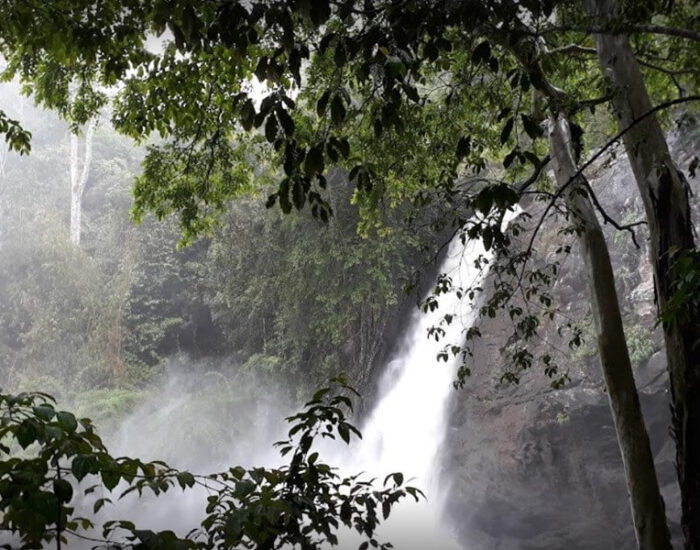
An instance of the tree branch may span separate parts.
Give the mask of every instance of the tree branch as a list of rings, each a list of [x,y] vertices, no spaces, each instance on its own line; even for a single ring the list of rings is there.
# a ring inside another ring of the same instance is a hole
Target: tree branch
[[[591,47],[586,47],[576,44],[570,44],[568,45],[559,47],[548,50],[543,54],[547,56],[562,54],[577,54],[596,55],[597,53],[596,49]]]
[[[551,159],[550,155],[548,154],[541,160],[539,164],[529,178],[520,183],[518,187],[518,192],[522,193],[532,185],[536,182],[542,172],[548,165]]]
[[[623,26],[611,25],[607,26],[603,25],[560,25],[540,30],[532,34],[539,35],[565,31],[580,32],[590,34],[622,34],[641,33],[660,34],[684,38],[700,42],[700,32],[689,29],[659,25],[644,24],[638,25],[627,25]]]
[[[614,96],[612,92],[604,94],[605,95],[595,98],[584,100],[578,102],[578,106],[583,108],[596,106],[605,103],[613,99]]]
[[[679,75],[697,73],[698,71],[693,69],[683,70],[672,70],[643,60],[638,58],[638,63],[641,65],[662,73],[667,75],[672,81],[678,91],[679,95],[683,97],[685,91],[677,78]]]
[[[674,99],[660,104],[651,109],[633,120],[629,125],[614,136],[608,142],[577,170],[575,174],[553,194],[538,222],[533,231],[526,250],[526,255],[531,252],[536,236],[546,217],[556,201],[573,182],[577,180],[588,167],[599,158],[623,136],[638,124],[650,116],[657,112],[676,105],[700,100],[700,94],[686,97]],[[590,184],[586,185],[590,190]]]
[[[700,73],[700,69],[679,69],[675,70],[660,66],[644,60],[640,57],[637,58],[638,63],[642,65],[657,71],[662,72],[669,75],[676,76],[684,75],[689,74],[695,74]]]
[[[608,214],[601,204],[587,179],[583,177],[584,184],[595,207],[601,215],[605,223],[609,223],[614,226],[619,231],[625,230],[630,232],[632,240],[636,248],[639,249],[640,247],[636,239],[636,235],[633,228],[640,225],[645,225],[648,223],[644,220],[635,222],[628,224],[620,224]]]

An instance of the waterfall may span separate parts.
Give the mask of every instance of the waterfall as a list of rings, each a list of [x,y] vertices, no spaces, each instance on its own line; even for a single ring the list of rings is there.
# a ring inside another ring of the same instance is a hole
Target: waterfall
[[[407,329],[384,368],[377,403],[361,427],[364,439],[353,441],[349,447],[337,442],[323,449],[324,460],[348,474],[365,473],[362,479],[375,478],[380,484],[389,473],[403,472],[407,484],[420,488],[426,495],[426,500],[415,504],[410,498],[396,506],[388,520],[380,525],[376,538],[381,542],[391,542],[397,550],[456,550],[461,549],[440,521],[441,498],[446,492],[439,466],[441,449],[446,431],[448,405],[459,359],[450,356],[447,362],[437,361],[437,356],[446,344],[459,344],[463,339],[463,333],[474,321],[473,304],[451,292],[438,296],[439,308],[429,313],[414,311]],[[183,358],[184,377],[172,376],[170,383],[160,388],[160,397],[152,399],[128,418],[111,442],[119,453],[149,457],[161,455],[163,445],[172,437],[172,411],[193,407],[200,412],[204,409],[201,399],[212,401],[208,386],[202,386],[202,376],[191,379],[192,373],[206,371],[205,365],[196,368]],[[112,516],[146,523],[139,527],[157,530],[179,528],[185,532],[199,523],[204,492],[195,490],[173,496],[122,501],[110,510]],[[474,265],[479,256],[490,258],[480,241],[469,241],[464,245],[458,235],[450,243],[438,271],[450,277],[454,288],[466,288],[481,284],[484,273]],[[244,445],[246,439],[241,433],[236,440],[222,442],[243,454],[225,462],[238,461],[243,464],[276,464],[280,459],[269,447],[266,440],[273,430],[263,421],[256,444]],[[197,464],[195,471],[219,471],[223,465],[211,463],[207,447],[196,448],[188,437],[173,451],[183,464]],[[356,550],[363,539],[345,529],[340,535],[339,550]],[[446,331],[439,341],[428,337],[429,328],[438,325],[445,314],[453,315],[452,323],[440,326]],[[270,412],[272,398],[246,414],[251,418],[275,416],[279,411]],[[214,414],[205,412],[199,416],[193,415],[198,428],[210,421],[214,427],[223,420]],[[281,433],[273,440],[285,437]]]
[[[426,548],[445,550],[459,547],[440,526],[439,518],[441,497],[445,492],[439,473],[439,454],[445,435],[447,407],[459,360],[450,354],[447,362],[437,361],[437,356],[446,344],[460,344],[464,338],[463,331],[474,322],[474,304],[450,292],[439,297],[439,308],[426,314],[416,311],[406,332],[384,370],[377,403],[362,428],[363,440],[352,445],[350,463],[346,458],[344,468],[364,471],[382,481],[387,474],[400,471],[415,486],[424,491],[428,501],[420,504],[403,503],[380,530],[379,541],[391,541],[398,550]],[[474,262],[481,256],[491,259],[480,241],[467,241],[465,246],[457,235],[450,244],[438,272],[451,277],[453,288],[479,285],[485,271],[477,269]],[[438,342],[428,335],[428,329],[439,324],[445,313],[454,315],[451,324],[441,325],[445,332]]]

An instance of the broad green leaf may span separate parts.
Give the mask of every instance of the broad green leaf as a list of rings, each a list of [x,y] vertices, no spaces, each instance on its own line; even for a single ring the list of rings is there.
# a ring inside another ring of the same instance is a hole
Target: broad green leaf
[[[62,411],[56,414],[57,420],[62,429],[69,433],[74,433],[78,426],[78,423],[74,415],[68,412]]]
[[[64,479],[54,479],[53,484],[53,489],[54,493],[60,502],[65,503],[69,502],[72,498],[73,494],[73,490],[72,486],[69,482]]]

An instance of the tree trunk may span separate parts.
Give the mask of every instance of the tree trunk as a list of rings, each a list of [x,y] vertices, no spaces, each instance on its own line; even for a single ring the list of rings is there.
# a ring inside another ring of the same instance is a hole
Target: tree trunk
[[[651,115],[644,118],[622,137],[644,204],[650,235],[650,254],[653,267],[658,303],[662,312],[674,293],[676,276],[672,254],[695,249],[686,181],[672,160],[664,134],[655,116]],[[686,549],[700,550],[700,350],[693,344],[700,334],[700,311],[691,311],[688,316],[690,322],[670,322],[663,325],[673,404],[673,429],[677,451],[676,462],[682,502],[682,524]],[[639,67],[626,35],[598,34],[594,37],[600,63],[605,74],[611,79],[614,91],[613,103],[622,131],[653,108]],[[590,15],[604,22],[615,16],[615,0],[586,0],[586,6]]]
[[[624,333],[612,267],[606,242],[586,189],[586,182],[581,174],[572,181],[577,171],[568,121],[562,114],[550,117],[549,140],[556,182],[559,186],[568,185],[565,197],[569,208],[576,218],[578,240],[586,269],[600,358],[619,445],[621,451],[635,530],[640,550],[671,550],[670,536],[666,521],[664,503],[660,493],[649,441],[641,410]]]
[[[80,247],[81,227],[82,198],[89,173],[92,155],[92,143],[97,123],[97,119],[93,119],[88,122],[85,135],[84,156],[82,163],[82,170],[79,166],[79,156],[78,135],[74,133],[70,133],[70,171],[71,193],[70,226],[70,237],[71,241],[76,247]]]

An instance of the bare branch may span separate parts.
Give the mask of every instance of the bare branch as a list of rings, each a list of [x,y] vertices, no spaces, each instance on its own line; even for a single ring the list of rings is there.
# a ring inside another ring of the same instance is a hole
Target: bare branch
[[[602,96],[595,98],[584,100],[578,102],[579,107],[583,108],[587,108],[599,105],[607,102],[613,99],[613,93],[611,92]]]
[[[577,170],[572,176],[564,185],[560,186],[552,196],[533,231],[526,250],[527,255],[531,252],[536,236],[550,210],[566,189],[582,175],[583,171],[599,158],[623,136],[639,123],[655,113],[678,104],[686,103],[700,100],[700,94],[686,97],[679,98],[662,103],[656,106],[632,121],[629,125],[614,136]]]
[[[673,70],[651,63],[642,59],[638,59],[638,63],[641,65],[662,73],[667,75],[671,79],[677,90],[680,96],[684,95],[685,91],[683,87],[680,83],[677,77],[684,74],[691,74],[700,72],[696,69],[678,70]]]
[[[568,31],[590,34],[631,34],[642,33],[659,34],[680,37],[700,42],[700,32],[689,29],[659,25],[645,24],[638,24],[636,25],[626,25],[622,26],[616,25],[560,25],[540,30],[533,34],[537,35]]]
[[[696,74],[700,73],[700,69],[696,68],[682,69],[671,69],[654,64],[644,60],[640,57],[637,58],[638,63],[652,69],[669,75],[676,76],[684,75],[689,74]]]
[[[636,235],[634,231],[634,227],[648,224],[645,220],[635,222],[628,224],[620,224],[608,214],[601,204],[587,179],[583,177],[583,182],[596,209],[601,215],[605,223],[609,223],[614,226],[619,231],[625,230],[630,232],[632,240],[636,248],[639,249],[640,247],[636,239]]]
[[[575,54],[596,55],[597,53],[596,49],[591,47],[586,47],[576,44],[571,44],[559,47],[548,50],[543,54],[549,56],[551,55],[566,54]]]

